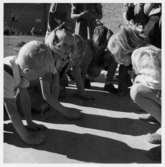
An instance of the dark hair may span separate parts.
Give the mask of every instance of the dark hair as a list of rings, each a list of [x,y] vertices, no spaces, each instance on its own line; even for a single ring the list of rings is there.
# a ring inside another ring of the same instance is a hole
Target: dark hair
[[[92,42],[94,46],[95,46],[102,47],[100,46],[106,47],[108,42],[109,38],[112,36],[113,32],[103,25],[101,25],[97,26],[94,30],[93,36],[92,38]]]

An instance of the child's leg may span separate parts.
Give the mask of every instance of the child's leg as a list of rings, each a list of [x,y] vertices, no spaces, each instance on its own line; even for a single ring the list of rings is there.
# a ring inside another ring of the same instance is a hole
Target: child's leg
[[[130,94],[132,99],[136,104],[147,112],[151,114],[160,124],[161,122],[161,108],[160,99],[157,98],[156,95],[153,90],[139,83],[140,84],[134,84],[131,88]]]
[[[119,70],[119,84],[118,88],[121,95],[126,95],[128,91],[128,87],[129,87],[131,82],[130,77],[128,73],[128,67],[124,66],[125,65],[120,65]]]
[[[104,84],[108,83],[106,84],[112,83],[113,79],[114,76],[116,71],[117,67],[118,64],[117,64],[112,56],[108,56],[110,57],[108,62],[107,67],[105,67],[108,72],[107,74],[106,83]]]
[[[117,68],[117,64],[112,56],[108,56],[110,57],[108,63],[107,67],[106,68],[107,72],[108,71],[106,78],[104,89],[114,94],[117,94],[118,93],[118,89],[115,88],[113,84],[113,78],[115,74]]]
[[[53,76],[50,74],[48,74],[44,76],[40,81],[42,93],[44,99],[51,107],[52,108],[60,113],[65,117],[69,119],[79,119],[81,115],[80,112],[78,112],[74,110],[64,107],[58,100],[59,90],[60,89],[59,84],[59,76],[57,75],[53,75]],[[56,94],[57,92],[57,96]]]

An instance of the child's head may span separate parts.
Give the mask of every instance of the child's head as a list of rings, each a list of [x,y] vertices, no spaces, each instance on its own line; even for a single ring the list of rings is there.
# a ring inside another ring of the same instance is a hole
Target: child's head
[[[45,44],[51,49],[54,54],[54,58],[57,62],[58,60],[57,66],[62,66],[60,67],[56,67],[57,69],[60,68],[68,62],[72,53],[73,53],[74,47],[74,38],[72,34],[64,28],[57,28],[51,32],[47,37],[45,40]]]
[[[55,72],[55,68],[53,62],[52,56],[50,51],[48,47],[41,42],[39,41],[31,41],[22,46],[21,48],[16,59],[16,64],[18,64],[21,70],[22,75],[28,80],[34,80],[44,75],[45,73],[50,72]]]
[[[92,38],[92,42],[93,46],[97,52],[100,51],[104,51],[107,46],[107,43],[110,37],[112,36],[113,32],[109,29],[103,25],[98,25],[100,26],[96,26],[96,29],[95,27],[94,32]]]
[[[135,63],[135,67],[137,63],[139,65],[137,66],[143,69],[150,69],[150,75],[152,75],[154,73],[155,67],[161,71],[161,49],[156,47],[157,46],[149,45],[148,46],[137,48],[139,49],[134,50],[133,54],[132,52],[133,66]],[[158,75],[157,77],[159,77]],[[143,71],[144,73],[144,70]]]
[[[131,55],[132,53],[135,49],[145,45],[148,44],[148,39],[140,34],[138,31],[129,27],[122,27],[118,32],[111,37],[108,43],[108,49],[112,54],[117,63],[122,64],[126,66],[128,66],[131,62]]]

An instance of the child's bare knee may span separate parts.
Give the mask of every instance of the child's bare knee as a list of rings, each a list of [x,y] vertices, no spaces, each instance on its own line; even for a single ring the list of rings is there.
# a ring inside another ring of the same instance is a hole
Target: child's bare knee
[[[143,89],[141,84],[136,84],[132,86],[130,90],[130,95],[132,100],[136,103],[138,100],[138,99],[142,97]]]

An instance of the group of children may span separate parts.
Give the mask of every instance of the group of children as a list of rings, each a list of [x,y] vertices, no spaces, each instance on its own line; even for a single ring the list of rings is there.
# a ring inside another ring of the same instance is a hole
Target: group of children
[[[81,118],[81,112],[71,108],[66,108],[59,102],[60,86],[60,79],[65,75],[71,73],[77,85],[79,96],[90,99],[85,92],[85,77],[94,78],[98,76],[101,70],[114,65],[114,69],[116,68],[116,64],[111,62],[115,61],[119,64],[126,66],[126,67],[131,66],[133,75],[132,74],[133,80],[132,86],[130,89],[130,95],[132,99],[140,108],[149,113],[161,124],[161,48],[155,46],[151,39],[154,31],[149,33],[145,33],[147,24],[150,24],[149,21],[153,21],[153,15],[150,15],[147,19],[149,20],[144,26],[143,32],[134,27],[126,26],[121,27],[119,31],[114,34],[103,26],[100,29],[97,27],[92,37],[92,40],[86,40],[81,38],[81,36],[73,34],[62,24],[54,29],[46,35],[44,43],[37,41],[32,41],[25,44],[20,50],[17,56],[9,56],[4,58],[4,104],[6,112],[11,120],[16,131],[22,140],[26,143],[32,145],[40,144],[44,141],[46,136],[43,132],[45,128],[43,126],[36,124],[32,121],[31,108],[38,110],[46,109],[42,106],[47,106],[60,113],[67,119],[77,119]],[[22,123],[20,111],[23,113],[27,123],[27,127]],[[37,92],[34,87],[39,88]],[[135,18],[131,17],[132,21]]]
[[[141,109],[150,114],[150,118],[149,116],[148,119],[152,119],[152,117],[159,123],[160,127],[155,133],[151,134],[149,138],[149,142],[155,144],[161,144],[161,4],[126,4],[127,9],[125,15],[128,24],[126,27],[122,27],[118,32],[111,37],[108,43],[108,49],[112,54],[116,62],[125,66],[131,65],[133,82],[130,91],[130,97]],[[159,146],[152,150],[151,151],[151,158],[155,159],[160,160],[161,154],[161,150]]]
[[[28,93],[27,88],[30,84],[30,80],[35,80],[49,72],[56,73],[56,70],[53,63],[53,58],[50,51],[46,45],[41,42],[37,41],[31,41],[24,45],[20,50],[17,56],[9,56],[4,58],[4,101],[5,109],[8,115],[11,120],[16,131],[20,137],[25,143],[34,145],[42,143],[45,139],[45,135],[39,131],[34,131],[44,128],[36,124],[32,121],[31,108],[31,100]],[[21,116],[22,112],[26,120],[28,127],[32,130],[28,130],[23,124]]]

